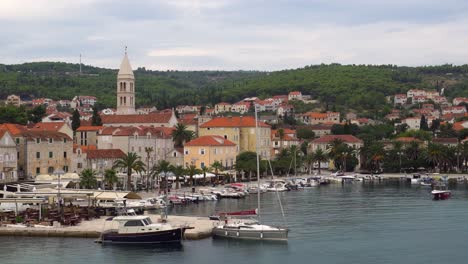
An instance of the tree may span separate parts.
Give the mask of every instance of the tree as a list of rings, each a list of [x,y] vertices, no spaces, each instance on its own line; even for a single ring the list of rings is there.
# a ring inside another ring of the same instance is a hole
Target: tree
[[[118,181],[118,179],[116,171],[112,169],[106,169],[104,173],[104,181],[109,188],[110,190]]]
[[[115,169],[119,169],[123,170],[127,172],[127,190],[131,190],[132,182],[132,173],[133,171],[137,172],[141,172],[145,170],[145,164],[141,161],[141,157],[136,154],[137,153],[130,152],[127,154],[125,154],[125,156],[121,158],[116,160],[113,165],[114,170]]]
[[[195,185],[195,179],[192,177],[195,175],[201,172],[200,171],[195,165],[194,165],[192,164],[187,167],[186,172],[189,175],[190,179],[190,185],[193,186]]]
[[[297,128],[296,133],[297,133],[297,137],[300,139],[306,140],[310,140],[315,138],[315,134],[313,130],[309,128],[303,127],[299,127],[301,128]]]
[[[206,173],[210,172],[211,170],[211,168],[207,166],[203,166],[201,170],[201,173],[203,173],[203,181],[205,185],[206,183]]]
[[[240,171],[242,171],[248,173],[249,182],[253,171],[256,171],[256,165],[257,153],[250,151],[246,151],[241,153],[236,156],[236,168]]]
[[[96,187],[97,185],[96,173],[94,170],[90,169],[85,169],[81,172],[80,179],[80,187],[83,188],[88,189],[92,189]]]
[[[424,115],[422,115],[420,121],[420,128],[421,130],[425,130],[428,131],[429,129],[427,121]]]
[[[102,121],[100,115],[99,115],[96,107],[93,107],[92,122],[92,126],[102,126]]]
[[[427,150],[427,158],[426,156],[427,161],[431,163],[436,171],[440,170],[438,166],[442,162],[443,158],[443,150],[441,146],[441,145],[429,143]]]
[[[153,147],[145,147],[146,157],[146,166],[147,168],[151,168],[150,163],[150,154],[154,151]],[[146,188],[148,192],[148,190],[150,185],[149,180],[150,182],[150,177],[149,173],[147,173],[146,182]]]
[[[216,179],[218,179],[218,175],[219,171],[221,171],[223,168],[223,166],[221,162],[219,161],[214,161],[212,165],[211,163],[211,167],[214,171],[214,172]]]
[[[185,171],[185,169],[180,165],[175,166],[171,165],[170,170],[171,171],[173,172],[176,178],[175,180],[176,184],[175,188],[178,189],[180,188],[180,177],[184,175]]]
[[[314,163],[317,162],[318,164],[318,174],[321,174],[321,163],[323,162],[327,162],[328,160],[327,154],[320,148],[319,148],[313,153],[313,157]]]
[[[77,109],[75,109],[72,116],[72,130],[75,131],[80,127],[81,123],[80,119],[80,115]]]
[[[168,161],[164,160],[160,160],[155,166],[154,170],[153,170],[156,175],[163,175],[163,181],[161,181],[160,189],[163,189],[165,194],[167,191],[168,186],[167,181],[168,183],[167,179],[168,173],[171,172],[172,166],[171,168],[171,164]]]
[[[187,130],[187,128],[184,124],[180,123],[175,126],[175,130],[172,133],[172,138],[175,143],[175,147],[182,148],[185,142],[187,142],[194,138],[194,133],[193,131]]]
[[[33,123],[36,123],[41,122],[42,118],[46,115],[46,110],[45,106],[41,105],[39,105],[28,111],[27,112],[28,116],[28,120]]]

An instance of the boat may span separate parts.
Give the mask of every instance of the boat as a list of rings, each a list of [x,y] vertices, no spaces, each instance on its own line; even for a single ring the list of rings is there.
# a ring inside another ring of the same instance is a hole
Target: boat
[[[431,192],[434,201],[435,200],[445,200],[450,198],[451,196],[451,191],[449,190],[448,189],[446,184],[440,183],[436,185],[434,185],[434,189]]]
[[[118,216],[111,219],[111,221],[118,224],[118,229],[111,229],[104,231],[96,242],[104,244],[108,243],[127,244],[150,244],[173,243],[180,243],[184,236],[184,233],[187,227],[174,227],[167,223],[152,223],[150,217],[146,216],[127,215],[125,216]]]
[[[412,177],[408,178],[411,184],[414,185],[419,185],[421,181],[421,175],[419,174],[416,174],[412,175]]]
[[[258,208],[253,210],[248,210],[236,212],[221,214],[222,219],[218,223],[213,229],[213,233],[214,237],[230,239],[244,239],[251,240],[274,241],[287,241],[289,228],[272,226],[263,224],[260,221],[260,210],[261,206],[260,197],[261,192],[257,191],[257,198]],[[257,215],[257,220],[233,219],[232,216],[247,216],[250,215]],[[257,171],[257,176],[260,176],[260,169],[259,164],[260,158],[257,150],[257,157],[256,161]],[[256,131],[258,131],[257,107],[255,105],[255,111]],[[260,177],[257,177],[257,190],[261,189],[260,182]],[[284,217],[283,209],[280,201],[280,207]],[[258,149],[258,142],[261,141],[257,139],[256,149]],[[260,133],[256,133],[257,137]]]
[[[280,192],[289,191],[288,187],[287,189],[287,184],[285,181],[281,180],[273,180],[271,181],[267,181],[268,186],[267,184],[266,190],[269,192]]]

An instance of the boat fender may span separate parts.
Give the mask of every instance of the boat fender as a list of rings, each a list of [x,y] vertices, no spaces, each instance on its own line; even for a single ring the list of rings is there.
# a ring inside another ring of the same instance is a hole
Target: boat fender
[[[225,233],[226,237],[228,234],[228,232],[226,230]]]
[[[239,236],[239,232],[237,232],[237,236]]]
[[[263,233],[260,233],[260,238],[263,238]]]

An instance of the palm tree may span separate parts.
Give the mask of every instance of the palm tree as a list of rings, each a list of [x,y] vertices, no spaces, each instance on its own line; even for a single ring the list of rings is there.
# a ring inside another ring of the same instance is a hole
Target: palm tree
[[[206,183],[206,173],[211,171],[211,168],[207,166],[203,166],[201,170],[201,171],[203,174],[203,181],[205,185]]]
[[[313,153],[314,161],[318,163],[318,173],[320,176],[321,172],[321,163],[323,162],[327,162],[328,160],[327,154],[320,148],[319,148]]]
[[[343,164],[339,164],[339,161],[342,161],[344,156],[345,156],[344,152],[346,151],[346,146],[342,140],[337,138],[336,138],[327,146],[328,152],[329,157],[334,160],[335,167],[342,167]]]
[[[180,148],[182,148],[185,142],[187,142],[194,138],[194,133],[193,131],[187,130],[187,128],[184,124],[180,123],[175,126],[175,130],[172,133],[172,138],[175,143],[174,146]]]
[[[179,189],[180,187],[180,177],[184,175],[185,171],[185,169],[180,165],[175,166],[171,165],[170,170],[171,171],[173,172],[176,178],[176,187],[174,188]]]
[[[150,154],[154,151],[153,147],[145,147],[144,149],[146,153],[147,157],[146,158],[146,166],[147,168],[151,168],[150,163]],[[149,170],[146,176],[146,189],[148,192],[149,187],[150,175],[150,173]]]
[[[200,171],[194,164],[188,166],[186,172],[190,177],[190,185],[193,186],[195,185],[195,181],[193,177],[194,175],[199,173]]]
[[[97,185],[96,173],[94,170],[90,169],[86,169],[82,171],[80,177],[80,184],[81,188],[90,189],[92,189],[96,187]]]
[[[119,169],[123,170],[127,172],[127,190],[131,190],[132,180],[131,176],[133,171],[140,172],[145,170],[145,164],[141,161],[141,157],[139,156],[135,153],[130,152],[123,157],[119,159],[114,162],[113,167],[115,169]]]
[[[118,182],[118,178],[115,170],[111,169],[106,169],[104,173],[104,182],[111,188]]]
[[[285,134],[284,130],[285,129],[281,128],[277,130],[277,134],[279,138],[280,144],[280,149],[284,148],[283,147],[283,141]]]
[[[214,172],[216,179],[217,181],[218,179],[218,175],[219,171],[223,169],[223,166],[221,162],[219,161],[214,161],[212,165],[211,164],[211,168],[215,171]]]
[[[313,165],[315,161],[314,153],[312,153],[308,154],[305,158],[305,162],[307,166],[307,171],[310,176],[313,166]]]
[[[164,179],[161,183],[161,189],[165,190],[164,191],[165,194],[167,190],[167,175],[170,171],[171,173],[171,165],[168,161],[164,160],[160,160],[155,166],[153,170],[157,175],[163,174],[164,178]]]

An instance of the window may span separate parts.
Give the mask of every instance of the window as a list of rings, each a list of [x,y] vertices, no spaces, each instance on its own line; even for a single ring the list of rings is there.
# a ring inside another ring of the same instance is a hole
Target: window
[[[127,227],[134,226],[144,226],[143,222],[140,220],[132,220],[127,222],[123,225]]]
[[[67,152],[64,152],[64,158],[67,158]]]
[[[205,149],[200,149],[200,154],[203,155],[205,154]]]
[[[49,143],[53,143],[53,139],[51,138],[49,138]]]
[[[37,144],[41,143],[41,139],[39,138],[37,138],[36,141],[36,143],[39,143]]]
[[[175,150],[173,153],[173,157],[177,157],[177,152]]]
[[[49,152],[49,158],[53,158],[53,152]]]
[[[19,144],[20,143],[20,139],[18,138],[16,138],[16,144]]]
[[[224,139],[227,139],[228,138],[227,135],[224,135]]]
[[[36,159],[40,159],[40,152],[36,152]]]
[[[40,168],[38,166],[36,169],[36,174],[40,174]]]
[[[63,141],[65,143],[67,143],[67,139],[65,137]]]
[[[184,152],[185,155],[188,155],[189,153],[188,149],[187,151],[186,149]]]
[[[64,172],[68,172],[69,168],[68,170],[68,166],[63,166],[63,170]]]
[[[205,167],[205,163],[203,162],[201,162],[201,166],[200,164],[201,168],[203,168]]]
[[[217,149],[215,148],[214,147],[213,154],[217,154]]]
[[[82,163],[77,163],[77,168],[82,168]]]
[[[53,174],[54,170],[54,167],[48,167],[48,172],[49,174]]]

